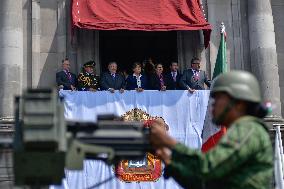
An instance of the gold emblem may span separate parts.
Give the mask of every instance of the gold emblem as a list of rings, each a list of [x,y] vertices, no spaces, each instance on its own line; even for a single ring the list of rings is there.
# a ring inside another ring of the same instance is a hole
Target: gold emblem
[[[89,77],[85,76],[82,72],[79,76],[79,81],[82,81],[83,82],[83,86],[90,86],[91,85],[91,81]]]
[[[118,165],[115,166],[115,173],[118,178],[122,181],[127,182],[144,182],[156,181],[161,177],[162,171],[162,164],[160,159],[156,156],[148,152],[149,153],[146,153],[144,158],[140,160],[124,160],[120,161]],[[140,121],[144,122],[144,124],[147,128],[147,121],[153,120],[160,119],[165,123],[165,122],[163,118],[155,116],[152,116],[140,109],[136,108],[135,108],[130,111],[127,112],[121,116],[124,121]],[[168,126],[165,124],[165,130],[168,130]]]

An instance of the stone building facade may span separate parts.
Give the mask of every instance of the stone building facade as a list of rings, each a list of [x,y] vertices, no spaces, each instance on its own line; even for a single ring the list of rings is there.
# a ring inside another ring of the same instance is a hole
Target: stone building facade
[[[55,72],[59,70],[61,60],[65,57],[69,57],[74,72],[78,73],[83,63],[91,59],[97,62],[96,68],[98,72],[102,71],[102,52],[107,50],[102,48],[102,41],[103,31],[77,29],[72,33],[71,28],[71,0],[1,0],[0,13],[1,17],[0,24],[0,70],[1,76],[0,83],[1,87],[0,118],[8,118],[12,116],[12,101],[14,94],[19,94],[22,89],[28,87],[48,87],[55,86]],[[202,66],[210,75],[213,71],[220,39],[219,26],[221,22],[225,23],[227,34],[227,56],[230,69],[243,69],[251,71],[257,76],[262,84],[264,96],[267,100],[272,100],[276,106],[274,114],[281,115],[280,97],[284,96],[283,74],[279,74],[284,68],[283,62],[284,58],[283,33],[284,26],[282,21],[284,0],[251,0],[247,1],[241,0],[202,0],[205,15],[213,28],[209,47],[204,49],[202,32],[196,31],[176,31],[176,43],[168,44],[176,46],[176,57],[183,71],[188,66],[190,59],[194,56],[202,57]]]
[[[1,125],[6,125],[13,117],[13,96],[21,93],[22,89],[29,87],[50,87],[55,86],[55,74],[61,67],[61,60],[66,57],[70,59],[73,72],[79,73],[83,63],[91,59],[97,61],[96,68],[99,74],[103,69],[103,53],[108,49],[102,46],[104,31],[78,29],[72,32],[71,25],[71,0],[0,0],[0,117]],[[261,83],[262,91],[266,100],[271,100],[275,106],[273,115],[281,117],[281,106],[284,110],[284,74],[281,73],[284,69],[284,23],[282,19],[284,15],[284,0],[202,0],[205,15],[212,28],[210,46],[204,50],[204,41],[202,33],[198,31],[175,31],[175,42],[171,43],[176,51],[175,58],[179,63],[182,70],[187,68],[192,57],[197,56],[202,58],[202,68],[212,75],[217,54],[220,39],[219,26],[221,22],[225,23],[227,35],[227,60],[230,69],[243,69],[253,72]],[[143,34],[144,39],[148,37]]]

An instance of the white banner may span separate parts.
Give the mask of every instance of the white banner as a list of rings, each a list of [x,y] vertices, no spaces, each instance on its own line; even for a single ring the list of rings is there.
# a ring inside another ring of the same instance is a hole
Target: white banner
[[[113,94],[107,91],[92,92],[78,91],[60,91],[60,96],[64,98],[65,112],[65,117],[70,120],[96,121],[97,115],[102,114],[111,113],[120,116],[135,108],[141,109],[152,116],[157,116],[162,117],[169,126],[169,134],[182,143],[192,148],[201,148],[202,142],[201,136],[209,97],[209,91],[205,90],[196,92],[191,94],[186,91],[177,91],[146,91],[139,93],[135,91],[126,91],[122,94],[117,91]],[[84,170],[80,171],[66,171],[66,178],[61,186],[54,186],[51,188],[68,188],[73,189],[88,188],[97,183],[114,175],[112,168],[99,161],[86,160],[84,163]],[[162,177],[156,182],[125,183],[115,178],[103,184],[99,188],[104,189],[119,188],[123,189],[164,188],[174,189],[180,187],[172,179],[166,180]]]

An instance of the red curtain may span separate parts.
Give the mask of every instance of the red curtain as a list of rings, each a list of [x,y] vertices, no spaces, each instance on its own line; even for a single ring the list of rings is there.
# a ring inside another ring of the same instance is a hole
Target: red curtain
[[[155,31],[186,30],[203,30],[205,38],[205,46],[207,47],[210,37],[211,25],[205,20],[202,9],[201,11],[199,0],[73,0],[72,13],[73,25],[81,28],[103,30],[116,30],[121,29],[132,30]]]

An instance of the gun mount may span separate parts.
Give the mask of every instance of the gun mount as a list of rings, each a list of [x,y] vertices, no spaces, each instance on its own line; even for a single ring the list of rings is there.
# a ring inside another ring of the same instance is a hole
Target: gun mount
[[[56,90],[46,89],[29,89],[24,92],[22,96],[15,98],[15,133],[13,146],[14,150],[14,163],[15,185],[41,185],[60,184],[64,174],[64,168],[68,169],[79,170],[83,168],[83,159],[99,159],[104,161],[109,164],[115,164],[120,160],[128,158],[133,159],[138,159],[144,156],[146,152],[151,150],[148,139],[149,135],[149,129],[145,128],[142,122],[126,122],[121,120],[114,116],[106,115],[98,116],[97,123],[90,122],[70,121],[65,121],[64,114],[63,105],[58,95]]]

